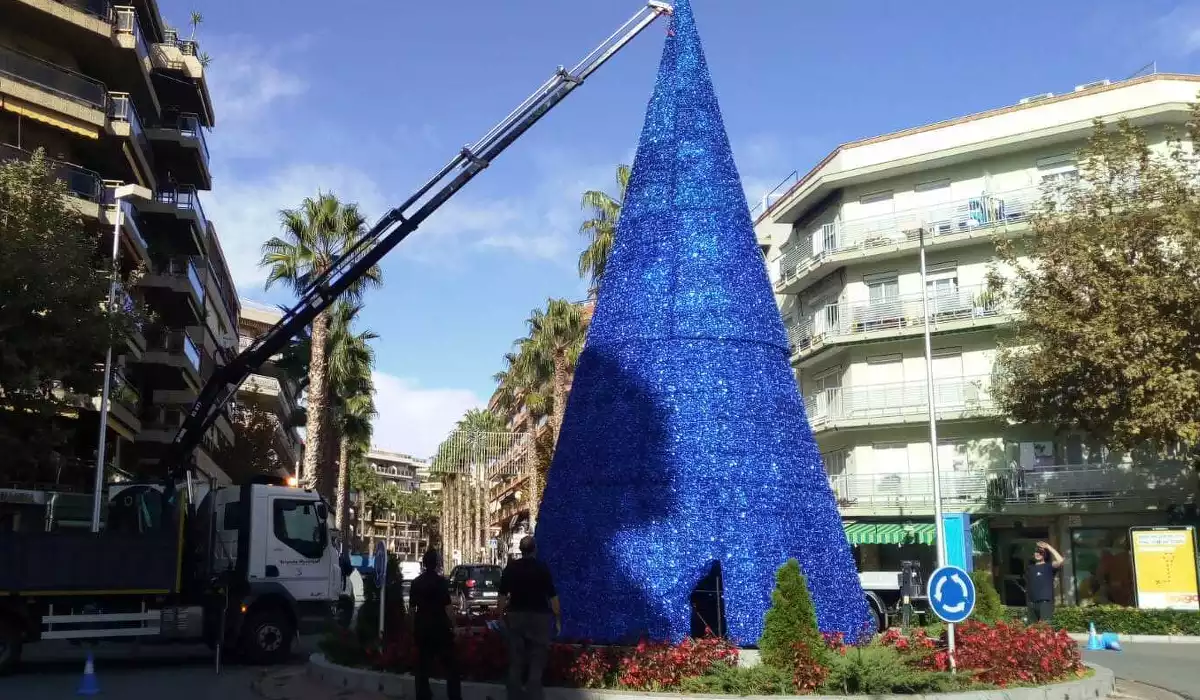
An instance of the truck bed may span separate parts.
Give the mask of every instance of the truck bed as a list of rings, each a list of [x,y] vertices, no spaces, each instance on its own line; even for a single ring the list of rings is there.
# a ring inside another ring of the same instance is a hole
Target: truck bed
[[[115,594],[145,594],[174,592],[178,589],[179,553],[179,538],[177,533],[159,531],[145,534],[72,532],[0,533],[0,594],[44,595]]]

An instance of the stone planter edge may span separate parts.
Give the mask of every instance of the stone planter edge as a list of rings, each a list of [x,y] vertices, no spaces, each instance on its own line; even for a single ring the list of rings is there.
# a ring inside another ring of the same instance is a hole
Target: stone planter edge
[[[860,696],[878,700],[1093,700],[1109,697],[1114,692],[1115,676],[1111,670],[1092,664],[1087,664],[1095,673],[1089,678],[1035,688],[1018,688],[1003,690],[932,694],[926,695]],[[393,698],[415,699],[415,681],[411,675],[380,672],[341,666],[331,662],[319,653],[313,653],[307,664],[307,676],[323,684],[341,690],[361,690],[378,693]],[[726,700],[737,696],[717,695],[689,695],[549,687],[545,691],[546,700],[641,700],[686,697],[690,700]],[[503,684],[463,682],[463,700],[505,700],[506,694]],[[435,700],[444,700],[446,696],[444,681],[433,680],[432,687]],[[808,700],[846,700],[847,696],[811,696],[800,696]],[[780,696],[750,696],[738,700],[779,700]]]

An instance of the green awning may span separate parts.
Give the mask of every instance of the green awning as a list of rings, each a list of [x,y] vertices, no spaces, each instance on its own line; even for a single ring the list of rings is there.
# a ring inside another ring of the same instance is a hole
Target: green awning
[[[901,524],[879,523],[853,523],[844,525],[846,535],[849,542],[852,546],[868,544],[891,545],[916,544],[932,545],[936,541],[935,527],[933,523],[913,523]]]

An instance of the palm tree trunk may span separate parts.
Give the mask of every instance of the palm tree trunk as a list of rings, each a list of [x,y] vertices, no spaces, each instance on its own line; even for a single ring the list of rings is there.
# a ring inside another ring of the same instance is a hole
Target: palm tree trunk
[[[326,310],[317,315],[313,320],[308,384],[305,444],[303,473],[306,480],[305,486],[319,492],[327,475],[322,467],[328,447],[328,416],[327,376],[328,372],[326,352],[330,323],[330,312]]]
[[[556,351],[553,356],[553,405],[552,418],[553,444],[556,448],[565,413],[567,400],[571,384],[571,373],[565,351]]]
[[[347,493],[348,463],[350,456],[350,441],[344,434],[340,441],[340,450],[335,495],[335,505],[336,509],[335,524],[339,526],[347,521]]]
[[[528,442],[525,457],[525,467],[527,478],[529,524],[530,534],[534,532],[540,507],[541,489],[538,466],[538,457],[536,443],[536,426],[528,435]]]

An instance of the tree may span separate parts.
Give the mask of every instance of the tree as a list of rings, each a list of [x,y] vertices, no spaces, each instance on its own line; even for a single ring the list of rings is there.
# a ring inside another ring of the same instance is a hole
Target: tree
[[[772,604],[765,615],[763,631],[759,644],[762,662],[767,666],[792,672],[795,660],[795,645],[799,642],[805,644],[811,654],[819,658],[827,646],[819,629],[815,610],[806,580],[796,559],[790,559],[777,571],[776,586],[772,594]]]
[[[264,243],[261,265],[269,269],[266,284],[268,288],[278,281],[284,283],[301,295],[314,280],[327,271],[335,260],[352,247],[365,234],[365,220],[355,204],[342,203],[333,194],[321,193],[316,199],[306,198],[298,209],[280,211],[282,234]],[[330,449],[327,350],[332,310],[327,309],[316,316],[311,326],[311,351],[307,389],[306,444],[302,474],[305,484],[329,495],[337,475],[330,473],[331,461],[326,457]],[[358,299],[367,286],[378,286],[381,282],[381,270],[374,266],[345,293],[349,299]]]
[[[71,446],[78,428],[92,435],[96,424],[65,419],[100,393],[103,381],[104,351],[148,319],[144,308],[125,297],[111,309],[105,308],[113,272],[109,262],[110,242],[100,245],[68,202],[68,188],[57,176],[40,148],[29,161],[0,162],[0,454],[4,455],[5,480],[58,482],[82,479],[93,465],[78,466]],[[139,271],[117,275],[125,289],[135,280]]]
[[[544,377],[548,368],[551,378],[551,425],[554,445],[556,445],[565,412],[566,403],[576,363],[582,350],[587,330],[587,324],[578,305],[564,299],[549,299],[545,310],[535,309],[528,320],[529,334],[520,344],[521,350],[518,357],[522,364],[521,371]]]
[[[374,390],[372,376],[374,353],[369,342],[379,337],[369,329],[355,334],[352,325],[363,305],[340,300],[334,308],[328,348],[331,395],[329,406],[334,415],[331,423],[337,436],[339,449],[337,478],[335,492],[336,522],[345,523],[347,500],[346,496],[348,467],[352,459],[363,459],[370,448],[372,433],[372,420],[377,414],[373,398]]]
[[[234,405],[231,410],[234,439],[232,444],[224,445],[215,456],[218,463],[235,484],[247,483],[252,476],[274,474],[281,468],[290,468],[276,444],[276,436],[281,423],[273,413],[255,405],[246,403]]]
[[[589,243],[581,253],[578,262],[579,276],[588,278],[590,282],[589,295],[594,297],[602,281],[613,245],[624,197],[631,174],[631,167],[623,164],[617,166],[616,175],[617,193],[616,198],[602,191],[590,190],[583,194],[581,204],[582,208],[589,211],[591,216],[581,224],[580,233],[589,238]]]
[[[194,40],[198,28],[203,22],[203,16],[201,12],[196,10],[190,11],[189,23],[191,30],[189,37],[189,41]]]
[[[989,570],[977,569],[970,573],[976,592],[976,603],[971,616],[972,620],[991,624],[1008,618],[1006,612],[994,583],[992,574]]]
[[[504,419],[490,410],[482,409],[469,409],[457,423],[451,435],[440,444],[432,464],[433,471],[443,474],[447,492],[443,500],[443,519],[448,524],[447,545],[463,550],[464,557],[486,545],[486,509],[488,485],[484,471],[490,460],[498,457],[509,445],[505,439],[501,445],[497,438],[506,425]]]
[[[1161,452],[1181,442],[1195,444],[1200,437],[1200,355],[1196,351],[1196,338],[1200,338],[1200,186],[1195,157],[1173,140],[1165,153],[1153,153],[1141,130],[1122,120],[1113,129],[1097,120],[1091,139],[1079,154],[1080,178],[1046,193],[1042,209],[1032,220],[1032,237],[999,245],[999,257],[1014,278],[1005,287],[999,271],[992,274],[992,287],[1010,296],[1021,314],[1012,342],[1005,345],[997,357],[994,394],[1001,407],[1019,421],[1050,424],[1060,430],[1079,430],[1117,450],[1148,447]],[[1200,111],[1195,109],[1188,130],[1194,142],[1200,135]]]

